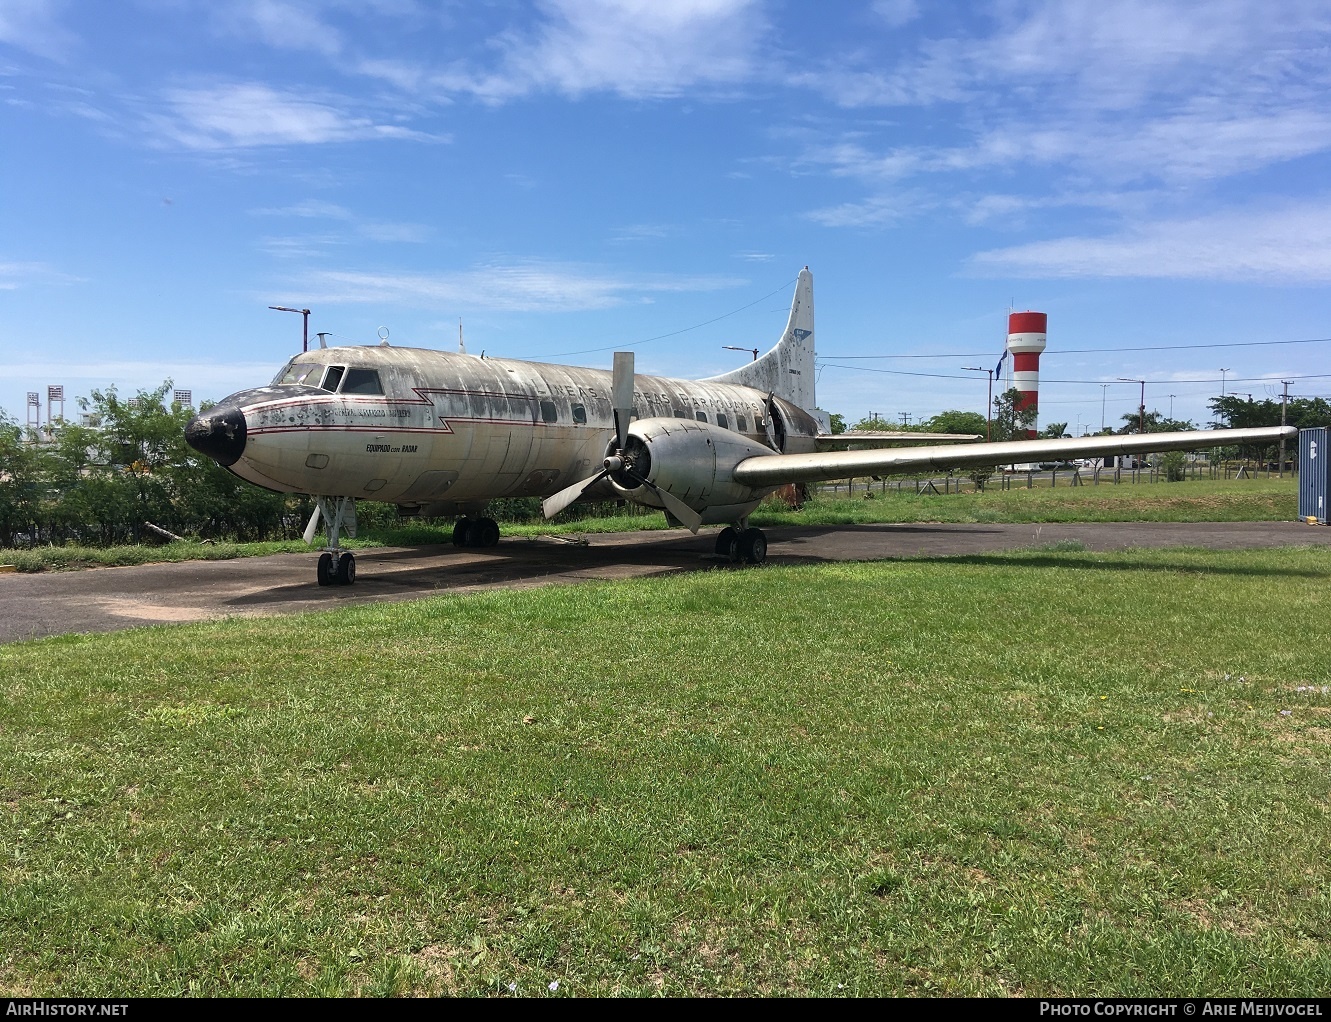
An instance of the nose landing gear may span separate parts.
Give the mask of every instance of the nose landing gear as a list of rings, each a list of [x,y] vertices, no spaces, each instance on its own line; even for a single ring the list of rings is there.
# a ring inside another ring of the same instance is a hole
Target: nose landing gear
[[[345,497],[327,497],[315,496],[316,508],[305,531],[304,538],[307,543],[312,543],[321,518],[326,525],[327,545],[317,564],[316,577],[319,586],[350,585],[355,582],[356,570],[354,554],[340,550],[340,533],[345,531],[349,537],[354,537],[356,531],[355,498]]]

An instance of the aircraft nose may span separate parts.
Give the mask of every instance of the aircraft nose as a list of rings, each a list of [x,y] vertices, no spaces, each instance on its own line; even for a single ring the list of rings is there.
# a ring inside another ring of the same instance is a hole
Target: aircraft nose
[[[239,407],[215,407],[193,418],[185,427],[185,439],[190,446],[209,457],[223,467],[233,465],[241,456],[245,448],[247,435],[245,418]]]

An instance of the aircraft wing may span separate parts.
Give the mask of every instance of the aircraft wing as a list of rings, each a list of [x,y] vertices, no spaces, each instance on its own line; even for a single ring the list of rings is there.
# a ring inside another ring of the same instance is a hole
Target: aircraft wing
[[[857,448],[879,448],[905,444],[926,444],[953,443],[979,440],[979,434],[952,434],[897,431],[860,431],[856,430],[835,434],[819,434],[815,439],[818,452],[849,449],[853,445]]]
[[[877,450],[832,451],[807,454],[776,454],[755,456],[739,463],[732,473],[736,482],[751,486],[777,486],[792,482],[806,482],[910,472],[943,471],[956,467],[985,466],[1177,450],[1194,450],[1235,445],[1272,443],[1298,435],[1295,427],[1261,428],[1174,432],[986,443]]]

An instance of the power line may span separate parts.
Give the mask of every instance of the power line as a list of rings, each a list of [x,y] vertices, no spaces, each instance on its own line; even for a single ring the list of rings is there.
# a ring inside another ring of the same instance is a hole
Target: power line
[[[859,366],[838,365],[834,363],[820,361],[819,366],[825,368],[836,368],[859,372],[871,372],[881,374],[942,379],[972,380],[975,378],[950,374],[923,373],[898,370],[881,369]],[[1200,379],[1173,379],[1153,381],[1147,380],[1148,384],[1159,385],[1191,384],[1212,384],[1220,381],[1209,378]],[[1099,384],[1112,381],[1057,379],[1041,377],[1041,384],[1051,383],[1066,384]],[[1267,377],[1228,378],[1228,382],[1244,382],[1263,383],[1280,382]],[[1331,378],[1331,374],[1307,374],[1288,377],[1292,380],[1301,379],[1324,379]]]
[[[1304,339],[1240,342],[1223,342],[1199,344],[1131,346],[1123,347],[1105,347],[1070,349],[1066,348],[1048,349],[1042,354],[1044,358],[1062,354],[1087,353],[1188,350],[1193,349],[1210,349],[1297,344],[1331,343],[1331,338],[1309,338]],[[914,359],[974,358],[991,356],[993,352],[934,354],[839,355],[829,355],[825,357],[843,360]]]

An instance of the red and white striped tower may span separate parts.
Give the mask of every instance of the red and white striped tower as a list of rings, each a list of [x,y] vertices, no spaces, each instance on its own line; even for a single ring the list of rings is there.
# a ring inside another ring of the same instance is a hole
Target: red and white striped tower
[[[1038,409],[1039,358],[1046,346],[1047,314],[1039,312],[1010,312],[1007,348],[1013,357],[1011,378],[1013,387],[1022,395],[1016,403],[1016,410]],[[1037,434],[1037,429],[1030,429],[1027,436],[1034,438]]]

